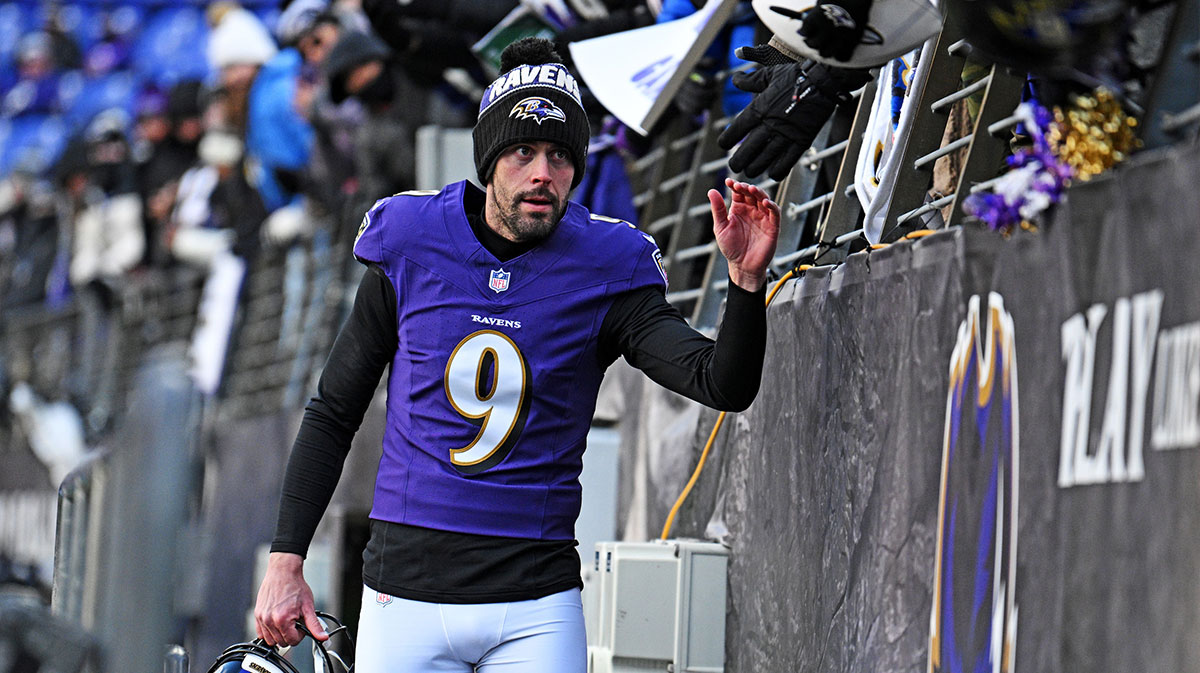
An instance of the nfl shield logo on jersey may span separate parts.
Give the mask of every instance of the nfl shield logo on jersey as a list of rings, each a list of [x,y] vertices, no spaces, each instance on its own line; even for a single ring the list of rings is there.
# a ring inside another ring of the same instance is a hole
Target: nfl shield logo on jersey
[[[508,290],[511,273],[505,272],[502,268],[497,270],[491,270],[490,275],[489,286],[494,292],[499,293]]]

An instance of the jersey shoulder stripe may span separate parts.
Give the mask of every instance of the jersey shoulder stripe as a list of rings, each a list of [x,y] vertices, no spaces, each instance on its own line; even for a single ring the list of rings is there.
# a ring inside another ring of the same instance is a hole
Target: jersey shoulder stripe
[[[589,213],[589,217],[591,220],[615,224],[622,224],[632,229],[636,229],[636,226],[629,222],[618,218],[615,218],[596,213]]]
[[[653,236],[640,230],[633,224],[628,221],[595,213],[588,213],[589,223],[609,226],[597,226],[595,230],[588,230],[594,241],[606,241],[608,248],[627,258],[632,266],[629,270],[630,287],[652,285],[665,288],[667,279],[663,261],[663,257]]]
[[[380,199],[367,211],[359,228],[353,247],[354,258],[363,263],[384,263],[385,249],[402,249],[405,237],[417,235],[415,231],[406,231],[405,223],[416,222],[427,222],[440,211],[439,202],[445,198],[444,190],[408,190]]]

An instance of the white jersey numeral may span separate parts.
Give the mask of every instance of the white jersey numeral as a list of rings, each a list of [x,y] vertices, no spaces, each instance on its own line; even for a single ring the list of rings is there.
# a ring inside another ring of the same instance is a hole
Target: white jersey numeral
[[[508,455],[519,437],[526,421],[531,396],[528,364],[514,342],[502,333],[491,330],[480,330],[466,337],[456,346],[447,363],[445,379],[445,392],[450,403],[456,412],[480,428],[476,437],[465,447],[450,450],[452,464],[461,472],[475,474],[496,465]]]

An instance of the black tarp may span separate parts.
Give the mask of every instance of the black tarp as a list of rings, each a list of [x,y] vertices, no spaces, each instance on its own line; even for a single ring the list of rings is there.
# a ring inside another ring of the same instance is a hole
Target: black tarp
[[[976,228],[955,229],[854,256],[835,268],[815,268],[784,288],[769,311],[769,351],[760,397],[747,412],[727,419],[713,458],[673,532],[679,536],[718,537],[730,545],[727,671],[929,671],[935,586],[943,586],[944,621],[936,670],[973,670],[980,661],[1026,671],[1200,671],[1200,434],[1195,433],[1200,378],[1200,321],[1200,187],[1200,157],[1192,147],[1146,156],[1098,180],[1078,185],[1038,233],[1020,231],[1010,239]],[[984,385],[968,374],[963,413],[950,412],[951,361],[973,296],[982,314],[975,365],[985,356],[991,305],[1002,305],[1016,357],[997,366],[996,376],[1013,376],[1014,387],[983,411],[970,405]],[[953,522],[954,585],[936,582],[944,441],[951,426],[959,443],[949,469],[945,518]],[[1008,523],[990,516],[1016,498],[1016,531],[994,534]],[[1061,447],[1074,444],[1081,408],[1089,411],[1081,458]],[[702,414],[691,451],[693,465],[714,416]],[[1086,363],[1089,352],[1094,362],[1089,386],[1071,366]],[[1015,572],[1009,575],[1003,562],[1015,543]],[[1133,474],[1139,436],[1144,475]],[[1000,427],[1009,427],[1018,441],[1004,444]],[[1015,467],[1018,479],[1006,482],[1003,470]]]

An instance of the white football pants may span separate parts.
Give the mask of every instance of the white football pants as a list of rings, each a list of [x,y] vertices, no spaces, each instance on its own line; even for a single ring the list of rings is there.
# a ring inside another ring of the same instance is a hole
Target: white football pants
[[[356,673],[418,673],[431,671],[465,673],[586,673],[586,636],[579,588],[571,589],[535,600],[465,605],[421,602],[385,595],[364,586],[354,666]]]

